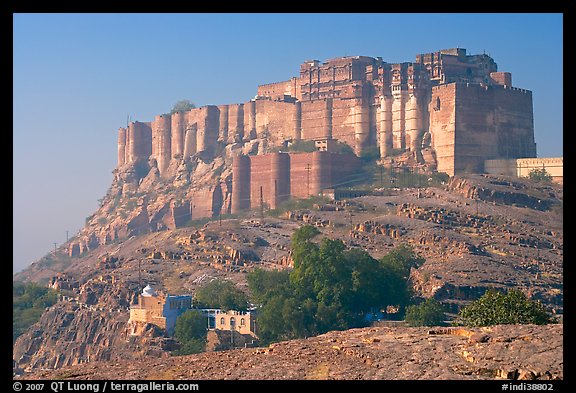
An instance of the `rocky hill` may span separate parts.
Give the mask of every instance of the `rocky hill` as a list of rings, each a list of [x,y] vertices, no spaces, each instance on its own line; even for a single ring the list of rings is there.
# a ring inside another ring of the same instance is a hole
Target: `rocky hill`
[[[94,362],[52,371],[40,371],[27,375],[25,379],[69,379],[88,380],[92,379],[109,380],[124,379],[133,380],[156,379],[178,380],[229,379],[366,380],[376,379],[381,380],[474,380],[483,379],[550,380],[563,379],[563,325],[542,326],[528,325],[506,325],[474,329],[379,327],[330,332],[316,337],[276,343],[264,348],[248,348],[178,357],[160,358],[148,357],[145,362],[121,361]]]
[[[521,179],[477,175],[465,177],[455,177],[442,187],[391,189],[376,190],[373,195],[328,202],[278,213],[274,216],[258,211],[239,217],[192,223],[181,228],[159,229],[100,245],[77,256],[70,256],[65,245],[56,253],[48,255],[15,276],[15,280],[43,282],[68,294],[45,313],[42,319],[17,340],[14,346],[13,357],[19,367],[27,370],[62,367],[92,361],[168,356],[175,343],[152,328],[142,340],[125,335],[125,324],[139,288],[147,283],[173,294],[190,293],[199,285],[215,278],[229,279],[247,291],[245,273],[256,267],[291,269],[290,236],[294,230],[305,223],[317,226],[323,236],[342,239],[349,247],[361,247],[378,259],[399,244],[409,244],[427,260],[422,266],[412,271],[411,280],[416,296],[433,297],[445,304],[452,313],[483,294],[489,288],[521,288],[533,299],[541,300],[550,312],[561,316],[563,309],[563,193],[561,186],[540,184]]]

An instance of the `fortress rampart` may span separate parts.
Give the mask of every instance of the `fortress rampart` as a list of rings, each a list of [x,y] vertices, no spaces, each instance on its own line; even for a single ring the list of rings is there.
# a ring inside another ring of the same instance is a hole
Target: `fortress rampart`
[[[532,95],[530,91],[513,87],[511,72],[498,72],[496,63],[487,55],[468,55],[465,49],[455,48],[417,55],[414,62],[388,63],[379,58],[352,56],[333,59],[323,62],[311,59],[300,66],[300,75],[285,81],[260,85],[255,99],[240,104],[210,105],[181,113],[157,116],[152,123],[135,122],[119,130],[118,166],[149,157],[156,159],[160,173],[164,173],[172,160],[199,154],[209,158],[213,155],[217,144],[245,143],[255,139],[266,139],[269,146],[280,146],[291,140],[335,139],[350,145],[358,157],[376,148],[383,158],[402,152],[410,152],[421,164],[433,156],[421,154],[422,149],[430,148],[436,161],[429,166],[452,175],[464,172],[480,172],[486,159],[536,157],[532,109]]]
[[[232,213],[237,214],[243,210],[268,207],[274,210],[281,203],[293,197],[300,198],[306,198],[313,195],[319,195],[323,189],[348,185],[354,180],[354,176],[360,167],[360,160],[350,154],[341,154],[322,151],[317,151],[310,153],[276,153],[263,155],[249,156],[240,155],[235,157],[233,162]]]

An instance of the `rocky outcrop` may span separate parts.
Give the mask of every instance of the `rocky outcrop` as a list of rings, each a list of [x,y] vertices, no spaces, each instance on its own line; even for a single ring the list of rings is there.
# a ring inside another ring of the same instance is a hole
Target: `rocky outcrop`
[[[149,358],[145,364],[126,361],[98,362],[69,367],[54,371],[38,371],[25,377],[31,379],[192,379],[273,379],[398,380],[556,380],[563,379],[563,324],[539,326],[531,325],[505,325],[482,328],[424,328],[378,327],[329,332],[320,336],[276,343],[264,348],[247,348],[179,357],[157,359]]]
[[[457,176],[452,177],[447,186],[448,190],[457,192],[469,198],[500,204],[522,207],[526,207],[537,210],[545,211],[550,209],[557,203],[555,200],[556,196],[549,185],[544,185],[526,184],[529,180],[517,178],[501,177],[490,175],[476,175],[473,182],[468,178],[464,178]]]
[[[26,371],[34,369],[55,369],[67,366],[96,361],[126,359],[138,359],[152,354],[156,356],[169,356],[168,350],[173,348],[175,344],[172,339],[164,337],[154,326],[150,325],[146,333],[139,337],[133,337],[128,334],[127,325],[128,313],[126,309],[108,309],[85,303],[61,301],[44,313],[38,323],[16,340],[13,350],[13,358],[19,367]]]

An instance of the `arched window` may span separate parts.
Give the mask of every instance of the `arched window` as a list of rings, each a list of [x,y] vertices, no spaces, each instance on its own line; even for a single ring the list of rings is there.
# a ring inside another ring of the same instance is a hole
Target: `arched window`
[[[221,325],[225,325],[225,318],[223,317],[221,317],[220,322]]]
[[[241,326],[245,326],[245,319],[243,318],[241,318],[240,323]]]
[[[232,317],[230,319],[230,325],[233,326],[235,325],[235,319],[236,318]]]
[[[441,104],[439,96],[438,98],[437,96],[435,104],[433,109],[436,111],[440,110]]]

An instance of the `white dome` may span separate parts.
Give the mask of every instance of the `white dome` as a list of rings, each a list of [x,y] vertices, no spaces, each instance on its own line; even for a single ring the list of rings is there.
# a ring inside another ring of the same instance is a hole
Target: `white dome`
[[[153,288],[149,285],[148,285],[143,289],[142,293],[142,297],[143,296],[149,297],[156,296],[156,294]]]

